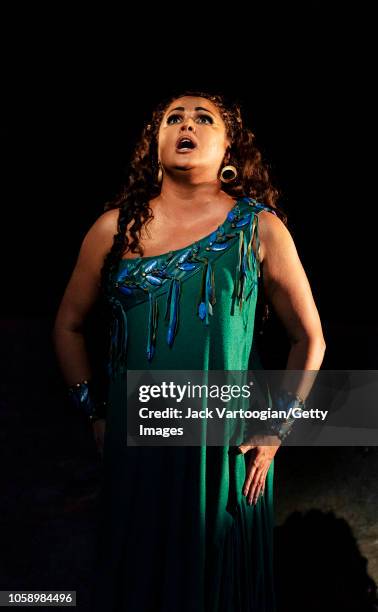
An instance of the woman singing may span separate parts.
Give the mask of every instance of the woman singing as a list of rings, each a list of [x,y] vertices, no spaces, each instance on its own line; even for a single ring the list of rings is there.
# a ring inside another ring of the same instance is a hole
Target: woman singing
[[[104,481],[101,496],[102,519],[92,601],[93,612],[271,612],[276,610],[272,566],[274,457],[288,431],[285,421],[270,429],[275,442],[263,445],[244,439],[234,454],[229,446],[128,446],[126,426],[127,370],[248,371],[255,346],[255,316],[259,290],[281,319],[291,341],[286,370],[319,370],[326,345],[313,295],[282,212],[275,205],[278,198],[254,141],[254,134],[244,125],[238,104],[227,104],[222,96],[189,91],[160,105],[145,126],[132,158],[127,183],[115,201],[109,204],[87,233],[57,314],[53,333],[56,351],[72,400],[88,413],[99,449],[103,452]],[[105,298],[110,317],[107,397],[102,397],[90,367],[83,334],[83,322],[98,297]],[[306,396],[297,389],[284,392],[279,400],[303,405]]]

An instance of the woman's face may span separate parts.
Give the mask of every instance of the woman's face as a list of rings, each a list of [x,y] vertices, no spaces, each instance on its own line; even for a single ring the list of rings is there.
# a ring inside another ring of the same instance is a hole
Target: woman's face
[[[226,132],[225,124],[216,105],[206,98],[186,96],[174,100],[165,111],[158,133],[158,151],[159,159],[165,171],[179,171],[196,170],[203,171],[204,177],[208,180],[216,177],[225,155],[227,149],[231,144]]]

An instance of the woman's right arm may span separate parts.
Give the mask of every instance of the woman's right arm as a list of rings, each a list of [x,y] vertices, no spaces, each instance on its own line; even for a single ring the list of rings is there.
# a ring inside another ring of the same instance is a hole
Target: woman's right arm
[[[112,247],[114,235],[117,231],[118,209],[112,209],[102,214],[91,227],[85,236],[81,246],[77,260],[57,312],[52,334],[53,343],[60,368],[65,382],[69,386],[86,379],[91,379],[91,370],[83,333],[83,324],[89,312],[99,296],[101,276],[101,270],[106,255]]]

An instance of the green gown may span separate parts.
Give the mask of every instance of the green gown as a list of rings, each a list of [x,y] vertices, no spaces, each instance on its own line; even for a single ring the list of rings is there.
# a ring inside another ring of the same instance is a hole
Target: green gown
[[[232,452],[231,446],[126,446],[127,370],[247,370],[253,368],[254,330],[259,271],[258,213],[264,209],[276,214],[271,208],[251,198],[243,197],[234,202],[234,206],[217,231],[186,247],[162,255],[121,260],[112,278],[112,294],[110,298],[113,320],[109,359],[109,410],[105,434],[99,551],[95,574],[92,609],[99,612],[273,612],[275,608],[273,572],[273,460],[266,478],[265,491],[256,504],[249,506],[242,492],[246,471],[246,457]]]

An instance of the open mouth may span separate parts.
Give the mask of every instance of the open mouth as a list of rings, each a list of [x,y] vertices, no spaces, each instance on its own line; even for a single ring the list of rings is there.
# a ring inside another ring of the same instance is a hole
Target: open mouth
[[[197,145],[190,138],[186,137],[181,137],[178,141],[176,145],[176,150],[181,152],[185,152],[190,151],[196,148]]]

